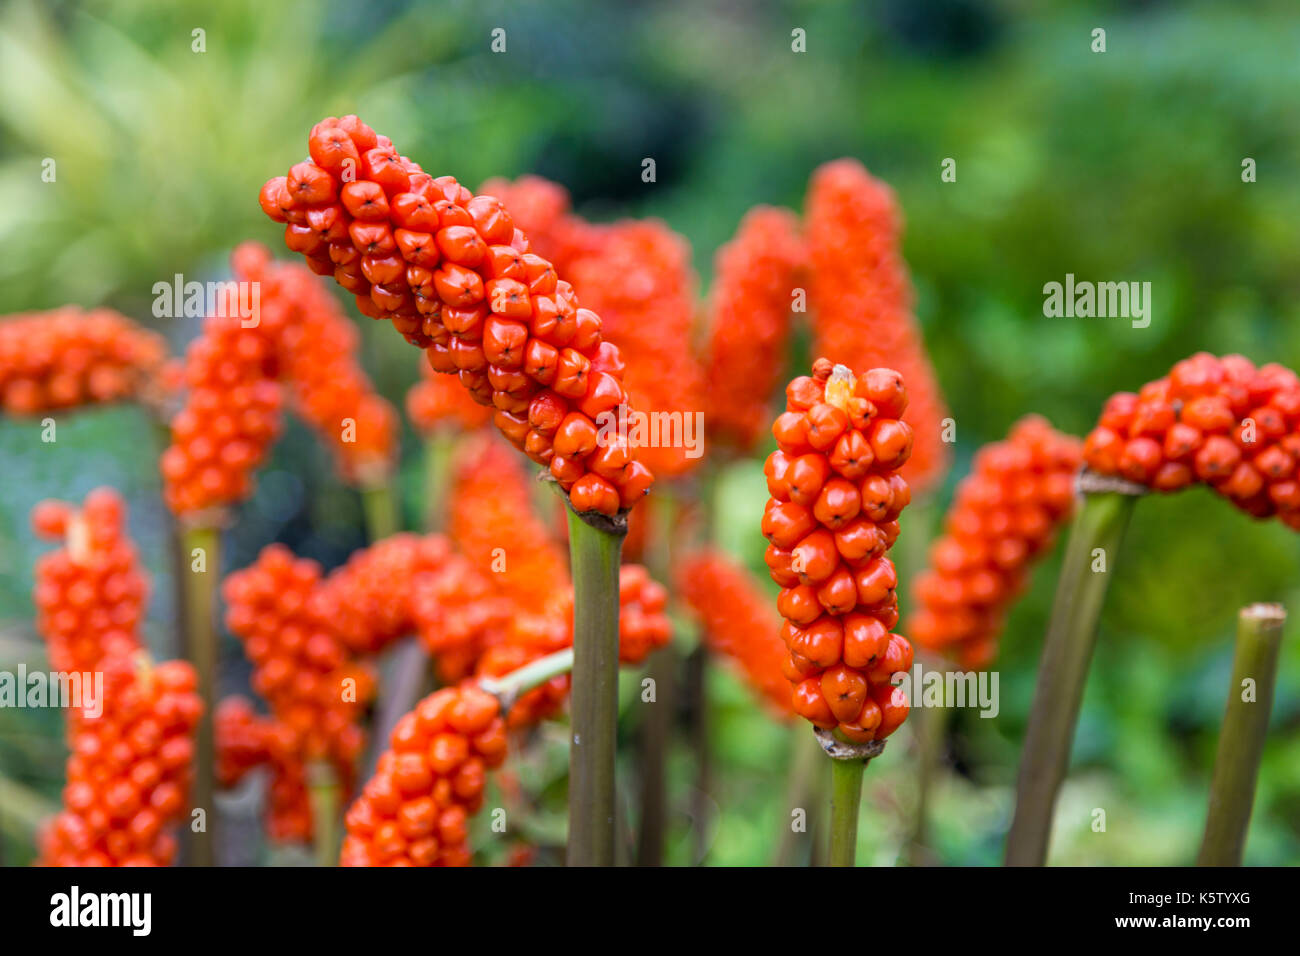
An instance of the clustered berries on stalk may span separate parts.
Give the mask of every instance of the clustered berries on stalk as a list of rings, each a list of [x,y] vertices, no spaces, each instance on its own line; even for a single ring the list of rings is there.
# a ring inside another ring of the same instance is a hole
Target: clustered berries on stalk
[[[133,544],[125,533],[125,504],[118,493],[105,487],[90,492],[79,509],[66,502],[46,501],[37,505],[32,514],[32,525],[39,536],[60,541],[63,546],[37,559],[33,599],[37,610],[36,627],[47,643],[51,665],[60,672],[97,672],[106,658],[130,655],[139,649],[138,628],[144,616],[149,587]]]
[[[141,648],[138,631],[147,595],[147,582],[125,529],[125,506],[117,493],[104,487],[90,493],[79,509],[62,502],[43,502],[33,510],[32,521],[38,535],[62,540],[63,546],[38,560],[34,598],[38,610],[37,627],[47,643],[52,667],[59,672],[104,675],[97,702],[88,686],[79,704],[68,711],[69,756],[62,811],[50,820],[38,835],[41,865],[64,866],[168,865],[177,845],[168,827],[184,814],[194,751],[193,734],[202,708],[192,667],[180,660],[153,665]]]
[[[912,648],[903,636],[890,633],[898,620],[896,572],[886,553],[899,534],[898,516],[911,499],[908,484],[898,472],[911,454],[913,430],[900,418],[908,402],[902,377],[891,369],[875,368],[856,378],[848,368],[821,357],[813,364],[813,375],[796,377],[787,387],[787,411],[777,418],[772,429],[779,448],[768,457],[765,469],[770,495],[761,526],[770,543],[765,556],[773,580],[782,587],[777,607],[785,621],[780,632],[787,647],[786,676],[794,686],[793,708],[820,729],[835,729],[848,740],[861,743],[884,739],[902,723],[909,711],[906,697],[889,683],[893,674],[911,668]]]
[[[702,623],[702,635],[710,651],[734,660],[754,690],[783,716],[793,715],[790,685],[785,674],[785,666],[789,653],[780,636],[781,620],[772,608],[770,600],[746,570],[719,551],[708,549],[688,555],[679,570],[677,584],[683,599]]]
[[[245,706],[223,703],[217,714],[218,753],[224,753],[221,781],[229,787],[260,762],[272,767],[271,833],[281,838],[305,839],[312,833],[305,784],[307,766],[314,761],[329,761],[346,791],[350,787],[365,741],[361,725],[373,686],[373,677],[339,637],[318,596],[321,589],[321,569],[315,562],[294,557],[282,544],[265,547],[254,564],[227,577],[223,585],[228,629],[244,644],[246,654],[254,666],[251,686],[269,703],[272,721],[258,720]]]
[[[70,306],[46,312],[19,314],[0,321],[0,409],[11,414],[29,415],[74,406],[137,399],[153,404],[161,402],[168,386],[167,351],[163,338],[109,309],[84,310]]]
[[[787,210],[759,206],[746,214],[734,238],[720,249],[716,255],[715,278],[708,305],[709,335],[702,364],[709,387],[706,398],[709,434],[742,453],[752,450],[763,434],[768,418],[769,399],[780,381],[790,325],[793,294],[806,263],[806,252],[795,215]]]
[[[908,635],[924,648],[949,654],[964,668],[987,668],[996,654],[998,638],[1011,603],[1024,587],[1033,563],[1049,548],[1058,529],[1071,518],[1075,500],[1074,486],[1082,458],[1082,442],[1053,429],[1045,419],[1032,415],[1019,420],[1005,440],[987,445],[976,454],[972,473],[960,483],[945,522],[945,533],[930,547],[930,567],[914,581],[916,608],[908,618]]]
[[[107,658],[102,666],[104,677],[103,713],[96,718],[84,713],[72,723],[63,808],[38,835],[39,865],[82,866],[170,865],[178,845],[169,828],[185,814],[194,753],[194,732],[202,709],[195,672],[189,663],[175,660],[151,666],[143,654]]]
[[[812,352],[853,368],[889,367],[897,369],[906,381],[911,399],[907,419],[914,430],[915,446],[905,476],[917,491],[929,489],[940,481],[948,461],[948,448],[942,440],[942,422],[947,414],[938,384],[912,313],[910,285],[900,247],[901,215],[890,187],[872,177],[857,160],[843,159],[824,164],[812,177],[806,204],[805,231],[810,257],[810,299],[814,337]]]
[[[204,319],[202,335],[191,344],[185,359],[186,402],[171,421],[172,443],[161,458],[165,500],[175,513],[185,515],[238,502],[252,493],[252,476],[280,431],[284,386],[293,407],[335,451],[346,479],[363,485],[382,480],[390,469],[396,445],[396,417],[390,405],[376,394],[357,361],[358,332],[306,269],[273,261],[264,246],[246,242],[231,254],[235,281],[260,284],[259,308],[256,316],[212,315]]]
[[[597,442],[597,420],[627,404],[619,348],[602,340],[600,316],[579,306],[571,285],[557,276],[551,262],[529,251],[529,243],[498,198],[474,195],[451,177],[431,177],[355,116],[326,119],[314,127],[309,138],[310,158],[265,184],[259,198],[263,209],[272,220],[286,223],[285,241],[317,274],[330,275],[357,297],[358,309],[372,318],[388,318],[407,340],[424,349],[434,370],[456,374],[479,403],[495,407],[494,423],[515,446],[549,469],[577,511],[613,515],[634,505],[648,490],[654,478],[621,435]]]
[[[1258,367],[1238,354],[1218,358],[1205,352],[1176,363],[1169,375],[1147,384],[1136,394],[1121,391],[1108,400],[1096,428],[1086,438],[1083,455],[1088,468],[1100,474],[1120,477],[1161,492],[1174,492],[1195,483],[1205,483],[1245,512],[1259,518],[1277,515],[1287,526],[1300,531],[1300,476],[1296,475],[1300,452],[1300,380],[1290,369],[1271,363]]]
[[[506,725],[497,700],[471,683],[437,690],[401,719],[391,735],[391,748],[380,757],[376,773],[346,814],[346,833],[339,862],[344,866],[467,866],[472,858],[468,843],[468,820],[481,808],[487,769],[498,767],[505,758],[507,747]]]

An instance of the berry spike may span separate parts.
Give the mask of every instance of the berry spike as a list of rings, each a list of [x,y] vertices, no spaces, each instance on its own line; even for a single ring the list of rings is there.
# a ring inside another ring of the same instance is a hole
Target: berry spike
[[[109,309],[84,310],[69,306],[47,312],[13,315],[0,321],[0,410],[13,415],[30,415],[75,406],[138,399],[155,408],[160,407],[168,391],[170,372],[164,338]]]
[[[890,736],[908,715],[906,696],[889,682],[894,674],[911,668],[912,648],[903,636],[891,633],[898,620],[895,568],[886,553],[899,534],[898,516],[911,499],[908,484],[898,472],[911,455],[912,430],[900,417],[908,404],[902,376],[890,369],[876,368],[857,378],[848,368],[821,357],[813,365],[813,375],[796,377],[786,388],[787,409],[772,426],[779,448],[768,457],[765,470],[771,496],[762,519],[762,532],[770,543],[765,556],[773,580],[782,588],[776,607],[785,621],[780,632],[788,650],[783,667],[793,687],[793,709],[822,730],[835,729],[850,742],[865,743]]]
[[[1276,364],[1258,366],[1240,355],[1216,356],[1198,353],[1176,364],[1168,375],[1145,385],[1137,394],[1121,392],[1109,398],[1098,423],[1085,441],[1083,455],[1090,472],[1117,477],[1167,494],[1197,483],[1206,484],[1241,510],[1259,519],[1276,515],[1288,527],[1300,531],[1300,380],[1293,371]]]
[[[746,214],[734,238],[716,253],[715,279],[708,306],[709,332],[703,362],[705,378],[709,383],[707,402],[709,435],[742,453],[750,452],[763,435],[771,398],[781,378],[785,349],[791,325],[792,296],[805,265],[806,253],[796,215],[784,209],[757,207]]]
[[[406,339],[424,350],[434,370],[456,374],[479,403],[494,407],[494,423],[515,446],[546,467],[567,495],[575,512],[614,516],[632,507],[648,490],[654,478],[629,444],[617,438],[597,441],[597,422],[627,406],[621,353],[602,338],[600,316],[580,307],[571,285],[558,277],[550,261],[531,252],[528,240],[498,198],[474,195],[452,177],[431,177],[353,115],[319,122],[309,136],[310,158],[264,184],[259,199],[268,217],[284,224],[287,247],[304,255],[314,273],[330,274],[356,297],[359,310],[375,319],[388,318]]]
[[[900,249],[901,217],[892,190],[874,178],[856,160],[844,159],[822,165],[813,175],[808,192],[805,227],[811,265],[810,292],[814,337],[813,352],[857,369],[883,365],[897,368],[908,384],[911,401],[907,418],[915,436],[914,453],[903,474],[918,492],[933,488],[941,481],[950,457],[942,438],[942,421],[948,413],[912,312],[911,291]]]
[[[1022,590],[1033,564],[1048,550],[1059,528],[1069,521],[1075,509],[1075,482],[1083,455],[1080,441],[1054,430],[1044,418],[1029,415],[1014,426],[1006,440],[989,444],[976,453],[972,473],[961,481],[945,520],[944,533],[930,548],[930,567],[915,579],[912,593],[917,606],[908,619],[907,633],[922,647],[952,656],[963,668],[986,668],[996,655],[997,640],[1009,608]]]

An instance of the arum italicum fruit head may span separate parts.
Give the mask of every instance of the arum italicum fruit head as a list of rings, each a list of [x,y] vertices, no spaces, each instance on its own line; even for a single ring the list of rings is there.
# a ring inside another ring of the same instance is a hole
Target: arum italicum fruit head
[[[899,419],[908,402],[901,375],[890,369],[872,369],[859,377],[822,357],[813,364],[813,375],[795,378],[786,389],[787,409],[772,426],[779,447],[767,460],[765,470],[771,495],[761,526],[770,543],[765,556],[772,577],[782,588],[777,607],[785,622],[780,631],[788,652],[782,665],[793,687],[793,708],[819,728],[833,729],[854,743],[881,740],[893,732],[907,716],[907,696],[890,682],[893,674],[910,669],[913,651],[904,637],[891,633],[898,621],[895,568],[885,554],[899,534],[898,516],[910,500],[910,489],[898,472],[911,454],[911,429]]]
[[[500,199],[472,193],[450,176],[433,178],[353,115],[318,123],[309,137],[310,158],[265,184],[259,199],[268,217],[285,224],[285,244],[304,255],[313,272],[330,275],[356,296],[358,308],[370,317],[389,319],[408,341],[423,349],[436,372],[455,373],[479,403],[493,407],[496,427],[519,449],[551,472],[576,511],[612,516],[632,507],[649,489],[654,477],[626,440],[598,441],[597,422],[618,417],[628,406],[620,350],[602,337],[600,316],[580,307],[572,286],[557,275],[552,263],[534,252]]]

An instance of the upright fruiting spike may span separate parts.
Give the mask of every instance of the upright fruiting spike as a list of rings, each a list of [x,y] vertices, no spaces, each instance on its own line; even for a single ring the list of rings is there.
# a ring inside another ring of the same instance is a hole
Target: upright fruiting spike
[[[884,739],[904,721],[909,707],[905,695],[890,682],[894,673],[910,669],[913,651],[905,638],[890,631],[898,622],[895,569],[885,553],[898,535],[898,516],[911,498],[907,484],[897,472],[908,459],[912,443],[911,429],[899,419],[907,400],[901,376],[889,369],[872,369],[856,379],[849,369],[822,358],[814,363],[812,377],[798,377],[787,386],[787,410],[772,427],[779,446],[765,464],[770,498],[761,527],[770,544],[765,557],[773,578],[782,588],[777,607],[785,621],[781,632],[787,648],[784,673],[794,686],[793,708],[820,729],[835,729],[843,738],[860,744]]]

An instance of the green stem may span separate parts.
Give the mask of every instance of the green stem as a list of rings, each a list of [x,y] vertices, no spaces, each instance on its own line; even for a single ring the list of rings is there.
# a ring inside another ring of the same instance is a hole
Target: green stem
[[[667,802],[665,765],[672,734],[678,655],[670,643],[652,655],[645,673],[654,681],[655,699],[645,716],[641,731],[640,825],[638,835],[636,863],[641,866],[662,866],[667,814]],[[677,510],[674,496],[665,489],[642,505],[649,508],[650,525],[647,536],[646,562],[650,573],[656,580],[667,583],[670,578],[672,566],[671,544]]]
[[[206,826],[198,832],[189,826],[190,851],[189,863],[196,866],[211,866],[215,864],[214,854],[216,817],[214,794],[215,747],[214,730],[216,663],[217,659],[216,596],[220,570],[220,532],[215,526],[194,526],[183,530],[182,537],[184,558],[188,561],[184,572],[186,633],[190,660],[196,671],[203,712],[197,728],[192,800],[192,806],[203,809]]]
[[[823,751],[815,737],[809,735],[801,720],[791,727],[791,747],[793,752],[788,764],[785,828],[774,861],[775,866],[793,866],[810,863],[813,857],[812,848],[816,848],[814,815],[810,810],[824,805],[825,793],[825,759]],[[797,810],[804,811],[804,832],[795,832],[793,813]]]
[[[867,761],[860,759],[832,759],[829,865],[833,867],[855,867],[856,849],[863,774]]]
[[[567,513],[574,592],[573,685],[571,697],[572,733],[570,753],[568,865],[574,866],[610,866],[614,864],[616,824],[615,817],[615,766],[617,723],[617,685],[619,638],[619,569],[621,545],[625,531],[599,529],[571,510]]]
[[[391,482],[384,482],[364,487],[360,490],[368,538],[373,543],[396,534],[400,526],[396,500]]]
[[[340,782],[334,768],[326,761],[316,761],[308,767],[309,797],[311,808],[315,855],[317,866],[328,867],[337,865],[341,847],[340,808],[342,803]]]
[[[480,688],[498,698],[503,712],[508,711],[519,697],[558,676],[572,671],[574,667],[574,649],[569,647],[538,659],[498,678],[480,678],[478,682]]]
[[[1279,653],[1286,617],[1285,609],[1275,604],[1255,604],[1240,611],[1232,677],[1213,772],[1205,830],[1197,863],[1203,866],[1241,866],[1257,779],[1271,714]]]
[[[423,516],[424,528],[428,531],[440,531],[445,523],[445,502],[449,481],[450,465],[456,438],[436,431],[424,441],[424,471]]]
[[[1018,776],[1016,805],[1004,855],[1007,866],[1036,866],[1045,864],[1056,795],[1067,771],[1073,736],[1097,633],[1097,625],[1114,564],[1137,498],[1135,494],[1112,491],[1087,493],[1072,525],[1045,642]]]
[[[913,711],[909,719],[915,723],[914,731],[918,742],[917,765],[917,793],[910,838],[904,852],[908,866],[931,865],[937,861],[930,845],[929,820],[929,807],[932,790],[940,768],[948,726],[953,710],[945,707],[923,707]],[[938,664],[932,668],[927,665],[926,670],[942,670],[944,665]]]

